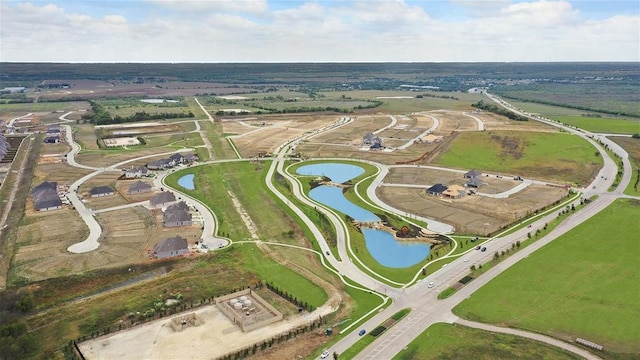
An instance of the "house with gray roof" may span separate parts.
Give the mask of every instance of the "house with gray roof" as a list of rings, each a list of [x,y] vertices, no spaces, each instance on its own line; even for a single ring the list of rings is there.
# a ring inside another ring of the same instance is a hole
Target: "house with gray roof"
[[[183,201],[171,205],[165,210],[164,215],[164,227],[169,227],[188,226],[192,225],[192,216],[190,212],[187,204]]]
[[[90,192],[91,197],[101,197],[114,195],[115,193],[114,189],[109,186],[99,186],[91,189]]]
[[[148,170],[145,166],[141,166],[137,168],[132,168],[126,171],[125,174],[125,178],[131,179],[132,178],[139,178],[144,177],[148,175]]]
[[[362,143],[364,145],[372,145],[375,137],[370,131],[363,136]]]
[[[440,183],[438,183],[430,187],[426,190],[427,194],[433,195],[436,196],[442,195],[443,192],[447,190],[447,186],[444,185]]]
[[[465,184],[466,187],[470,187],[477,188],[483,185],[485,185],[485,183],[481,181],[479,177],[473,177],[469,179]]]
[[[154,207],[161,207],[169,203],[175,202],[176,200],[175,196],[173,193],[169,192],[162,192],[150,199],[150,205]]]
[[[152,188],[153,187],[149,184],[145,182],[138,180],[131,184],[128,189],[128,193],[131,194],[135,194],[151,192]]]
[[[171,167],[175,166],[175,162],[173,160],[167,159],[158,159],[160,160],[155,160],[150,162],[147,164],[147,168],[151,170],[164,170]]]
[[[464,178],[470,178],[482,176],[482,173],[479,171],[475,169],[473,169],[464,174]]]
[[[176,237],[168,238],[154,245],[153,249],[154,255],[157,259],[161,259],[184,255],[189,253],[187,240],[179,236],[174,236]]]
[[[46,182],[46,181],[32,189],[30,195],[34,203],[34,207],[39,211],[46,211],[51,210],[60,209],[62,205],[62,202],[59,197],[57,190],[57,182]]]

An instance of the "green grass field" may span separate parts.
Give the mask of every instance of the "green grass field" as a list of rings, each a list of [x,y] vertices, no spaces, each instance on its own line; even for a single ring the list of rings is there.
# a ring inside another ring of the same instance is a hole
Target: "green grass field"
[[[9,112],[26,112],[24,113],[32,112],[51,111],[55,111],[65,109],[69,106],[69,102],[63,101],[65,102],[50,102],[26,103],[0,104],[0,113]]]
[[[453,310],[458,316],[484,322],[516,327],[570,340],[580,337],[604,346],[606,351],[621,354],[640,354],[640,328],[634,320],[640,318],[640,305],[638,298],[640,291],[638,259],[640,252],[640,243],[635,240],[640,230],[640,223],[637,216],[640,210],[640,202],[636,200],[617,200],[602,212],[517,264],[481,289]]]
[[[605,133],[628,134],[640,133],[640,120],[634,119],[610,118],[604,118],[577,116],[550,116],[551,119],[559,121],[566,124],[581,128],[587,131]]]
[[[436,164],[443,166],[464,169],[476,168],[486,172],[499,172],[527,177],[540,178],[566,183],[587,184],[603,163],[601,158],[595,155],[596,151],[588,142],[577,136],[563,133],[510,132],[506,131],[488,131],[484,132],[463,132],[453,142],[448,150],[435,160]]]
[[[444,360],[472,359],[485,360],[507,359],[532,360],[545,359],[564,360],[581,358],[556,348],[539,343],[535,341],[511,335],[493,333],[457,325],[438,323],[431,326],[411,342],[409,346],[394,357],[393,360],[429,360],[433,359]]]

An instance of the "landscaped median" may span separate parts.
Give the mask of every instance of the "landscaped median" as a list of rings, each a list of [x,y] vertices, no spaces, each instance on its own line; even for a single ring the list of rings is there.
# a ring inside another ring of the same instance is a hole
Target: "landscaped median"
[[[364,336],[346,351],[343,353],[338,355],[340,359],[352,359],[365,348],[376,340],[378,336],[385,332],[388,329],[393,326],[408,314],[412,311],[408,308],[399,311],[380,325],[364,335]]]

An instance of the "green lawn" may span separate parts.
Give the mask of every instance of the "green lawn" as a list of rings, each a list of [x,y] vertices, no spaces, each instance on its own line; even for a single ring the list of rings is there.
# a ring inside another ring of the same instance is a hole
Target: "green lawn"
[[[438,323],[431,326],[411,342],[409,346],[394,357],[393,360],[428,360],[433,359],[443,360],[474,359],[482,360],[509,359],[529,360],[548,359],[562,360],[569,359],[580,359],[580,358],[557,348],[539,343],[535,341],[511,335],[492,333],[477,329],[468,328],[463,326]]]
[[[60,102],[50,102],[28,103],[22,103],[0,104],[0,112],[18,112],[22,111],[26,112],[55,111],[64,109],[69,106],[69,102],[65,101]]]
[[[588,131],[606,133],[631,134],[640,133],[640,120],[634,119],[610,118],[585,117],[583,116],[550,116],[551,119],[559,121],[566,124],[581,128]]]
[[[625,353],[640,354],[640,328],[634,320],[640,318],[640,304],[638,300],[640,293],[640,268],[638,264],[640,244],[636,239],[640,229],[638,218],[640,202],[636,200],[618,200],[594,217],[517,264],[481,289],[453,310],[459,316],[478,321],[522,328],[569,340],[581,337],[602,345],[607,351],[620,354]]]
[[[577,136],[564,133],[547,133],[496,131],[461,133],[453,142],[448,150],[435,160],[438,165],[455,168],[466,169],[476,168],[486,172],[499,172],[537,178],[549,179],[557,182],[583,184],[588,183],[595,173],[602,165],[602,159],[595,155],[596,151],[588,142]]]

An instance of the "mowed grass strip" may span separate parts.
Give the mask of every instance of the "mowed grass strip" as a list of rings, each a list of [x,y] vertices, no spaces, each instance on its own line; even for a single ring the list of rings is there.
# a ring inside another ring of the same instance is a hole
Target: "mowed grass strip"
[[[474,168],[487,172],[497,172],[536,178],[548,179],[552,181],[582,185],[588,183],[603,163],[602,159],[595,154],[596,150],[585,140],[577,136],[563,133],[512,132],[507,131],[488,131],[484,132],[468,132],[460,133],[453,142],[448,150],[436,159],[435,163],[442,166],[464,169]]]
[[[602,345],[607,352],[640,354],[640,328],[634,319],[640,318],[640,305],[638,298],[640,291],[638,256],[640,252],[640,243],[636,241],[640,228],[638,220],[640,201],[626,199],[618,200],[594,217],[515,265],[482,288],[453,310],[459,316],[473,320],[525,329],[543,333],[570,341],[580,337]]]
[[[603,118],[595,117],[573,116],[552,116],[551,118],[560,122],[590,131],[604,133],[631,134],[640,133],[640,120],[616,118]]]
[[[396,355],[393,360],[408,360],[413,359],[428,360],[432,359],[445,360],[472,359],[484,359],[488,360],[499,359],[528,359],[532,360],[545,359],[563,360],[568,359],[579,359],[581,358],[552,346],[545,345],[535,341],[511,335],[492,333],[477,329],[468,328],[463,326],[437,323],[430,327],[411,342],[407,348]]]

